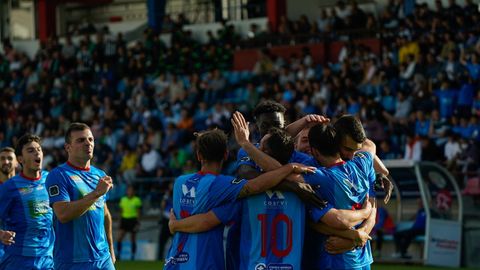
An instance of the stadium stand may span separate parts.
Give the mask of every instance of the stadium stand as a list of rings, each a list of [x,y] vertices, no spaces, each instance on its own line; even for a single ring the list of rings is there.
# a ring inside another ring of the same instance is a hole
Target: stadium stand
[[[410,10],[391,0],[380,14],[370,14],[355,5],[325,8],[315,21],[303,16],[298,20],[283,19],[277,30],[259,31],[254,24],[245,40],[227,23],[203,45],[192,39],[191,32],[182,30],[186,21],[171,21],[172,47],[166,46],[153,31],[146,30],[143,39],[128,47],[121,34],[115,41],[105,40],[105,32],[99,31],[93,41],[87,33],[77,45],[68,36],[62,44],[56,36],[41,45],[35,57],[31,58],[5,41],[0,59],[1,115],[0,146],[12,145],[20,134],[29,131],[44,137],[47,170],[64,160],[62,132],[70,121],[83,121],[92,125],[98,148],[95,162],[121,182],[127,182],[139,177],[171,177],[194,169],[191,132],[214,126],[229,130],[229,116],[237,109],[248,114],[260,99],[274,99],[287,105],[289,121],[305,114],[316,113],[334,117],[344,113],[357,114],[363,121],[369,137],[380,146],[380,157],[431,160],[444,163],[457,177],[462,188],[466,179],[478,173],[478,143],[480,139],[480,94],[478,90],[480,71],[479,13],[472,1],[467,1],[465,6],[438,6],[433,11],[425,4],[417,4]],[[314,44],[336,40],[348,40],[335,61],[317,65],[310,50],[303,48],[301,54],[280,58],[265,48],[252,70],[233,71],[233,55],[243,48],[263,48],[277,44]],[[374,37],[382,43],[379,54],[355,41],[364,37]]]

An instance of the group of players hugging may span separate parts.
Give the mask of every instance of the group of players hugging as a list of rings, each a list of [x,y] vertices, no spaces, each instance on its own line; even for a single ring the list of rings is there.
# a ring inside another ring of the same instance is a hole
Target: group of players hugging
[[[235,112],[232,117],[233,135],[240,148],[237,156],[235,176],[221,175],[222,165],[228,156],[227,136],[221,129],[211,130],[196,134],[196,157],[202,166],[199,172],[178,177],[175,181],[173,192],[173,206],[170,216],[169,229],[174,234],[171,247],[165,261],[165,269],[291,270],[302,269],[369,269],[373,261],[369,234],[374,226],[376,217],[376,206],[375,191],[384,190],[386,203],[392,191],[392,185],[388,178],[388,171],[375,154],[376,146],[367,137],[360,121],[352,115],[341,116],[332,124],[328,118],[318,115],[308,115],[285,127],[284,114],[286,110],[281,104],[267,100],[258,104],[252,114],[261,139],[259,143],[254,144],[249,141],[249,124],[240,112]]]

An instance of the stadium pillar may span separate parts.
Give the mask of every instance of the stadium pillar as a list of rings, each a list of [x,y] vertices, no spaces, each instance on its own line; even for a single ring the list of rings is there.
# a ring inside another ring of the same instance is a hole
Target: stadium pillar
[[[162,29],[163,20],[165,15],[166,5],[166,0],[149,0],[147,1],[148,17],[148,26],[153,29],[156,31],[154,32],[160,33]]]
[[[286,16],[287,5],[286,4],[286,0],[267,0],[267,15],[269,24],[272,30],[272,31],[276,32],[280,23],[280,20],[282,16]]]
[[[38,36],[39,40],[46,40],[51,36],[56,34],[56,12],[57,0],[37,0],[37,14]]]

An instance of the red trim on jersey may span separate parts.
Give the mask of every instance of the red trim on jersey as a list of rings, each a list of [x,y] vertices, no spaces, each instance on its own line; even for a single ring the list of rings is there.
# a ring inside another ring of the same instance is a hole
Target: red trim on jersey
[[[217,173],[209,171],[198,171],[197,174],[203,175],[210,174],[215,175],[219,175],[219,173]]]
[[[335,163],[329,166],[325,166],[328,168],[332,168],[333,167],[342,165],[346,163],[345,161],[342,161]]]
[[[32,178],[27,176],[22,172],[20,172],[21,177],[22,177],[28,180],[35,181],[39,180],[41,177],[41,172],[40,175],[38,178]]]
[[[90,167],[84,167],[86,168],[78,167],[74,165],[68,161],[66,163],[71,167],[78,170],[85,171],[89,171],[90,169]]]

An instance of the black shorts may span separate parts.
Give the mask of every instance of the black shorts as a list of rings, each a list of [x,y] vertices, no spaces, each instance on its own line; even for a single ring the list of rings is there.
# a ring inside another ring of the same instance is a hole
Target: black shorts
[[[137,232],[138,230],[138,219],[136,218],[121,218],[120,223],[120,229],[123,230],[127,232]]]

